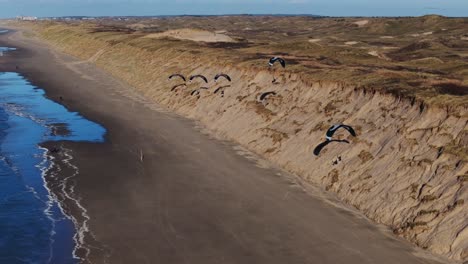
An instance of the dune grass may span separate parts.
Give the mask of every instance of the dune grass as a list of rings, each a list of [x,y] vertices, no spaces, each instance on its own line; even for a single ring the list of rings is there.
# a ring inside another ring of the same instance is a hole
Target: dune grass
[[[468,28],[468,18],[446,18],[438,16],[427,16],[415,18],[369,18],[368,24],[358,25],[362,18],[334,18],[233,16],[231,17],[184,17],[153,19],[131,19],[127,21],[119,21],[107,19],[94,22],[38,22],[21,24],[34,28],[44,38],[60,46],[74,46],[73,55],[90,59],[98,50],[111,46],[126,46],[150,52],[154,54],[172,52],[175,56],[182,53],[192,55],[204,60],[216,61],[235,66],[256,69],[267,69],[266,62],[269,57],[275,55],[283,56],[288,64],[286,72],[300,74],[302,78],[311,81],[330,81],[343,82],[356,87],[360,87],[420,100],[430,105],[464,107],[468,106],[468,98],[465,91],[468,83],[468,41],[462,38]],[[237,41],[236,43],[212,43],[166,38],[146,38],[148,34],[186,28],[197,30],[220,31]],[[357,42],[353,45],[346,45],[346,42]]]

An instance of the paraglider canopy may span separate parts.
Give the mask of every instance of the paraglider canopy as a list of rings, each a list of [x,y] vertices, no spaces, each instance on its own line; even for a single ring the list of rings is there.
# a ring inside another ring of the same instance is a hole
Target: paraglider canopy
[[[231,79],[229,75],[221,73],[222,74],[217,74],[214,78],[215,82],[221,77],[222,77],[226,78],[230,83],[231,81]]]
[[[186,78],[181,74],[173,74],[171,75],[170,75],[168,79],[171,80],[175,77],[179,77],[180,78],[185,82],[186,82]]]
[[[194,95],[199,95],[202,89],[204,90],[208,90],[210,88],[206,87],[200,87],[200,88],[193,90],[191,93],[192,97]]]
[[[279,57],[272,57],[269,61],[269,66],[271,67],[277,62],[279,62],[284,69],[286,65],[286,64],[285,60]]]
[[[206,83],[208,83],[208,81],[206,77],[202,75],[193,75],[191,76],[190,76],[189,80],[191,81],[195,79],[195,78],[199,78],[201,79]]]
[[[355,130],[350,126],[342,124],[336,124],[331,127],[330,127],[326,133],[326,138],[327,140],[331,140],[333,136],[338,129],[342,128],[346,129],[354,138],[356,135]]]
[[[171,91],[173,91],[179,87],[184,86],[186,86],[186,84],[180,84],[173,86],[171,89]]]
[[[214,92],[214,94],[215,94],[222,90],[226,88],[231,87],[230,85],[224,85],[226,86],[221,86],[217,88]]]
[[[263,101],[267,97],[271,95],[276,95],[276,92],[270,91],[271,92],[266,92],[260,95],[262,96],[259,97],[260,101]]]
[[[191,96],[195,95],[199,95],[200,93],[200,92],[197,88],[195,91],[194,89],[191,93]]]
[[[332,142],[336,142],[345,143],[349,144],[350,142],[346,140],[327,140],[317,145],[313,152],[315,154],[313,155],[319,156],[320,152],[329,144]]]

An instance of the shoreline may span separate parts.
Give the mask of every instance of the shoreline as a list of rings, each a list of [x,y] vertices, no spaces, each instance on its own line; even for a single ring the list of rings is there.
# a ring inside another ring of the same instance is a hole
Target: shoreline
[[[66,262],[75,263],[79,259],[74,253],[81,244],[74,243],[75,228],[79,229],[79,224],[74,220],[73,215],[67,214],[63,197],[67,195],[63,188],[63,196],[60,191],[54,190],[53,186],[58,180],[52,181],[48,178],[50,170],[54,163],[49,157],[49,150],[40,146],[43,140],[61,140],[64,136],[53,132],[54,120],[63,120],[62,126],[69,125],[74,126],[67,117],[71,115],[55,103],[43,97],[43,90],[34,87],[18,73],[8,72],[1,74],[0,78],[2,94],[1,105],[7,118],[3,121],[6,125],[4,138],[1,145],[2,155],[5,159],[6,167],[11,169],[12,173],[2,174],[3,178],[2,182],[3,192],[16,199],[2,200],[2,209],[9,208],[12,212],[4,212],[6,217],[2,218],[2,224],[5,228],[5,238],[12,247],[10,254],[0,253],[3,260],[20,258],[28,262],[32,261],[62,263]],[[79,131],[73,131],[77,133],[74,138],[80,137]],[[23,214],[17,211],[24,210]],[[6,175],[11,176],[6,179]]]
[[[100,263],[107,263],[108,253],[106,247],[96,240],[94,233],[89,228],[89,223],[90,217],[86,208],[81,203],[82,198],[75,193],[76,178],[79,174],[79,168],[73,164],[73,150],[69,148],[65,147],[67,141],[49,141],[40,144],[40,148],[45,150],[44,154],[46,161],[50,163],[48,168],[43,171],[43,179],[49,186],[49,190],[61,204],[60,208],[63,214],[72,221],[75,228],[75,233],[73,236],[75,246],[72,253],[75,260],[80,260],[76,263],[85,263],[91,258]],[[60,151],[53,153],[50,151],[54,149],[59,149]],[[60,179],[59,176],[68,175],[64,179]],[[75,182],[75,184],[70,182],[71,181]]]
[[[109,130],[103,145],[61,142],[74,151],[77,165],[83,173],[78,181],[77,188],[83,198],[84,204],[93,218],[90,225],[95,227],[98,240],[102,240],[113,252],[111,263],[127,263],[134,260],[147,261],[163,260],[167,263],[180,263],[190,259],[197,263],[214,263],[222,257],[227,257],[232,263],[250,261],[258,263],[299,263],[317,254],[330,263],[347,260],[351,263],[362,261],[375,261],[379,259],[393,263],[398,259],[403,263],[414,263],[414,251],[425,254],[396,238],[383,235],[375,225],[362,220],[356,219],[355,215],[324,206],[322,201],[314,201],[311,196],[288,184],[284,177],[270,177],[282,171],[257,168],[256,164],[241,157],[228,146],[223,146],[205,135],[197,134],[192,122],[167,113],[156,113],[145,105],[138,105],[125,94],[127,87],[112,88],[116,81],[98,71],[96,76],[91,75],[93,67],[84,65],[90,72],[82,71],[80,75],[71,70],[76,64],[65,64],[76,60],[66,55],[56,55],[55,59],[47,52],[48,48],[38,46],[33,49],[45,52],[40,56],[26,45],[18,49],[21,55],[0,66],[0,71],[19,65],[19,70],[36,85],[46,90],[48,98],[58,102],[61,95],[68,110],[78,111],[88,119],[104,125]],[[307,221],[318,217],[308,211],[314,208],[336,217],[336,221],[349,228],[357,225],[356,231],[374,241],[378,241],[376,252],[368,252],[366,258],[343,251],[333,256],[333,251],[341,247],[355,246],[360,250],[366,251],[367,244],[352,245],[354,237],[334,232],[335,226],[327,225],[328,217],[322,218],[321,224],[343,242],[318,251],[313,249],[315,243],[300,233],[313,234],[317,230]],[[306,219],[300,219],[287,215],[276,215],[287,208]],[[274,235],[260,228],[265,225],[264,220],[278,233]],[[225,166],[215,166],[208,170],[206,163],[217,161]],[[269,257],[265,250],[266,245],[277,250]],[[311,252],[305,253],[294,248],[312,248]],[[144,152],[144,162],[140,161],[139,152]],[[103,88],[94,92],[89,86]],[[389,245],[396,246],[399,250],[390,250]],[[198,153],[205,153],[207,157],[197,157]],[[226,160],[242,167],[230,166]],[[95,178],[100,176],[106,178],[101,181]],[[47,70],[40,65],[50,65]],[[180,138],[180,142],[174,142],[174,138]],[[107,223],[110,218],[116,223]],[[280,204],[273,207],[270,202]],[[96,260],[102,256],[91,256]],[[193,180],[194,175],[201,181]],[[219,240],[225,243],[212,243]],[[278,235],[286,236],[280,240]],[[300,201],[299,206],[293,201]]]
[[[2,91],[1,107],[6,113],[7,118],[6,123],[9,127],[5,129],[6,135],[6,141],[2,142],[2,153],[7,160],[9,165],[20,181],[17,188],[13,181],[10,187],[20,195],[22,186],[31,192],[39,204],[34,208],[35,200],[26,200],[26,197],[21,200],[26,205],[32,206],[25,215],[25,219],[38,209],[43,210],[44,217],[49,220],[47,223],[35,224],[31,231],[27,228],[16,233],[15,229],[5,229],[6,236],[17,236],[16,240],[10,242],[18,242],[18,247],[22,246],[27,247],[27,243],[22,243],[23,239],[46,229],[49,233],[49,244],[50,256],[43,255],[49,259],[37,259],[37,261],[59,262],[77,262],[80,258],[76,251],[88,251],[83,242],[83,235],[88,232],[86,210],[79,202],[80,198],[75,196],[70,179],[78,174],[77,168],[69,162],[72,157],[67,153],[61,161],[72,169],[68,171],[60,168],[54,172],[53,168],[57,165],[50,153],[59,151],[59,147],[46,148],[41,144],[45,141],[58,142],[62,140],[100,142],[104,131],[99,125],[89,122],[76,113],[70,113],[60,105],[44,97],[44,91],[39,87],[35,87],[18,73],[14,72],[2,72],[0,79]],[[39,242],[35,242],[37,249],[31,243],[29,252],[45,252],[41,247],[46,246]],[[43,219],[38,214],[34,219]],[[8,226],[6,219],[3,225]],[[8,184],[3,186],[8,189]],[[15,210],[14,203],[11,207]]]
[[[58,181],[51,179],[50,173],[56,164],[52,158],[53,157],[50,153],[50,149],[39,145],[39,149],[43,150],[43,159],[42,163],[48,163],[48,167],[41,167],[41,176],[43,180],[44,184],[44,188],[48,191],[51,201],[55,204],[56,203],[63,216],[73,223],[74,229],[78,227],[72,214],[68,213],[64,203],[58,199],[59,192],[52,187],[50,185]],[[82,259],[76,252],[82,247],[77,240],[75,236],[79,235],[79,230],[74,230],[75,233],[72,238],[75,244],[71,253],[73,259],[77,262]],[[53,248],[51,248],[51,259],[54,255],[53,252]],[[57,235],[55,228],[51,231],[56,235]],[[48,208],[47,211],[51,211],[51,208]],[[49,258],[49,263],[51,260]]]

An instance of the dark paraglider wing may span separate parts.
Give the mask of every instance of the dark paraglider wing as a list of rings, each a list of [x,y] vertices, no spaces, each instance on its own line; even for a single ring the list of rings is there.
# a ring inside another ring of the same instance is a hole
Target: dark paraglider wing
[[[169,80],[170,80],[175,77],[179,77],[180,78],[185,82],[186,82],[186,78],[181,74],[173,74],[169,76]]]
[[[191,81],[196,78],[200,78],[206,82],[204,83],[208,83],[208,81],[206,77],[202,75],[194,75],[190,76],[189,80]]]
[[[324,147],[328,145],[331,141],[327,141],[329,140],[325,141],[316,146],[316,147],[313,152],[315,154],[313,155],[319,156],[320,153]]]
[[[350,142],[346,140],[327,140],[317,145],[313,152],[315,154],[313,155],[319,156],[320,153],[328,144],[332,142],[345,143],[349,144]]]
[[[331,138],[334,134],[342,125],[340,124],[336,124],[332,126],[327,130],[326,134],[327,138]]]
[[[347,125],[343,125],[342,127],[346,129],[352,136],[356,137],[356,135],[355,131],[352,127]]]
[[[171,91],[173,91],[179,87],[183,86],[187,86],[184,84],[180,84],[173,86],[171,89]]]
[[[262,94],[261,93],[260,100],[261,101],[263,101],[267,96],[272,95],[276,95],[276,92],[266,92]]]
[[[327,138],[330,139],[338,129],[343,128],[347,130],[351,135],[355,137],[356,135],[355,131],[351,126],[342,124],[336,124],[329,128],[329,129],[326,133]]]
[[[286,63],[284,59],[280,58],[278,58],[278,60],[283,68],[287,67],[286,66]]]
[[[214,94],[217,94],[221,89],[222,91],[222,87],[218,87],[220,88],[215,89]]]
[[[221,77],[222,77],[226,78],[230,83],[231,81],[231,79],[229,75],[225,74],[217,74],[214,79],[216,81]]]
[[[271,59],[270,57],[269,64],[270,67],[273,66],[277,59],[277,57],[272,57]]]
[[[277,60],[282,66],[284,68],[286,67],[286,63],[285,60],[279,57],[272,57],[269,61],[269,65],[270,67],[274,65],[275,62],[276,64]]]
[[[230,85],[224,85],[226,86],[221,86],[217,88],[214,92],[215,94],[222,90],[226,88],[231,87]]]

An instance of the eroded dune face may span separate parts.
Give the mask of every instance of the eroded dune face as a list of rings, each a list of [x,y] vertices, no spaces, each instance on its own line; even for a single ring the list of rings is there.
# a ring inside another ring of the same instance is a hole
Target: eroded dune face
[[[279,70],[275,72],[276,84],[272,83],[273,72],[253,68],[237,67],[192,54],[188,52],[175,56],[170,47],[158,49],[157,53],[123,45],[113,46],[95,42],[90,45],[99,56],[93,56],[88,49],[86,55],[77,53],[76,41],[60,42],[60,48],[83,59],[93,57],[96,64],[135,87],[144,96],[181,114],[200,121],[221,137],[234,140],[256,153],[311,182],[334,192],[343,200],[359,209],[370,218],[393,228],[396,234],[403,236],[421,247],[456,260],[468,260],[468,183],[468,165],[465,150],[468,143],[468,109],[463,107],[451,108],[429,107],[418,101],[376,92],[371,89],[359,89],[336,82],[324,82],[309,80],[298,74],[289,73]],[[226,84],[209,82],[209,91],[202,90],[199,98],[190,96],[190,92],[201,85],[195,82],[176,92],[171,92],[172,83],[166,77],[176,71],[188,75],[202,73],[211,80],[218,72],[228,73],[232,79],[231,87],[225,89],[223,97],[213,93],[217,86]],[[358,135],[355,139],[344,133],[337,133],[339,139],[347,139],[352,143],[329,145],[318,158],[312,154],[313,148],[324,139],[325,131],[334,123],[352,124]],[[275,91],[276,95],[269,97],[267,102],[259,103],[258,98],[263,92]],[[341,160],[335,165],[338,155]]]
[[[171,30],[160,33],[147,34],[146,38],[164,38],[166,37],[179,39],[188,40],[199,42],[235,42],[234,39],[224,34],[224,32],[213,32],[201,30],[187,29],[178,29],[176,30]]]
[[[460,110],[456,116],[441,109],[427,109],[421,104],[399,99],[389,95],[374,94],[370,92],[354,91],[352,87],[344,87],[337,83],[302,83],[297,76],[285,76],[279,85],[272,85],[268,72],[244,72],[229,68],[222,69],[235,76],[233,86],[226,90],[223,98],[205,92],[198,100],[182,96],[174,97],[167,89],[147,91],[153,99],[189,117],[201,120],[204,124],[224,137],[235,140],[259,154],[310,181],[338,194],[340,198],[351,204],[376,221],[392,227],[396,233],[431,251],[457,259],[466,259],[468,246],[466,226],[468,217],[468,206],[464,203],[468,198],[466,182],[468,166],[461,158],[448,152],[451,144],[464,144],[468,141],[467,110]],[[312,154],[313,148],[323,140],[325,132],[331,124],[341,122],[353,125],[358,131],[358,138],[349,138],[346,133],[340,133],[339,138],[351,140],[351,144],[337,144],[328,146],[318,158]],[[266,104],[256,102],[257,94],[271,90],[278,94],[269,98]],[[202,69],[215,75],[215,65]],[[337,165],[333,164],[339,155],[342,159]]]

